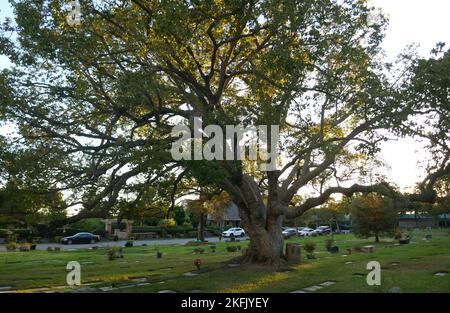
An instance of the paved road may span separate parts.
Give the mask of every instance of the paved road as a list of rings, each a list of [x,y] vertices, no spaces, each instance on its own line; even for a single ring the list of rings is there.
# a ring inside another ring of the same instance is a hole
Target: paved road
[[[78,249],[88,249],[94,246],[99,246],[103,247],[112,246],[124,246],[127,241],[121,240],[123,241],[104,241],[94,244],[79,244],[65,245],[53,243],[47,243],[37,244],[36,250],[45,250],[49,247],[59,247],[63,250]],[[140,246],[144,244],[151,246],[152,245],[173,245],[171,244],[181,245],[194,240],[196,240],[192,238],[180,238],[176,239],[160,239],[142,240],[138,240],[134,241],[134,246]],[[218,237],[207,237],[206,240],[210,242],[217,242],[219,241]],[[0,246],[0,252],[6,252],[6,246],[2,243]],[[238,240],[247,240],[248,236],[243,238],[238,238]]]

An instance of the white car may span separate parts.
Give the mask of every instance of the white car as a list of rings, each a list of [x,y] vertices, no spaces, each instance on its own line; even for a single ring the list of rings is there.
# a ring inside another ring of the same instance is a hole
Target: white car
[[[225,237],[243,237],[245,236],[245,232],[244,229],[240,228],[231,228],[227,230],[223,232],[222,231],[222,236]]]
[[[298,233],[296,229],[294,228],[287,228],[282,231],[282,234],[285,239],[286,238],[290,238],[290,237],[298,235]]]
[[[303,228],[303,229],[299,231],[299,235],[302,236],[313,236],[314,234],[314,230],[310,228],[306,228],[307,227]]]

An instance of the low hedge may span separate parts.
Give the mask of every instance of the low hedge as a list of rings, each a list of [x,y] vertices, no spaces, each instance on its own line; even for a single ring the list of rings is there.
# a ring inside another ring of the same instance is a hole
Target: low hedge
[[[84,232],[88,231],[84,229],[73,228],[69,227],[64,229],[62,228],[58,228],[52,231],[51,234],[52,237],[59,236],[64,237],[68,236],[72,236],[80,232]]]
[[[151,232],[155,233],[160,237],[165,237],[169,236],[174,237],[180,236],[181,237],[197,237],[197,231],[195,227],[178,226],[165,228],[156,226],[134,226],[132,232],[135,233],[146,233]],[[64,228],[58,228],[54,230],[49,234],[49,238],[71,236],[81,232],[90,232],[105,238],[107,234],[105,229],[86,229],[71,227]],[[42,236],[42,235],[35,233],[28,229],[13,229],[13,234],[19,239],[31,240],[32,237]],[[205,227],[205,233],[217,236],[221,234],[222,229],[215,227],[209,227]],[[4,229],[0,229],[0,238],[9,238],[8,234],[11,230]]]
[[[132,233],[147,233],[151,232],[155,233],[159,236],[164,236],[169,235],[174,236],[182,234],[186,235],[190,233],[188,232],[195,231],[195,229],[191,227],[190,228],[179,226],[165,228],[156,226],[135,226],[137,227],[133,227]]]
[[[196,238],[198,233],[197,231],[191,231],[187,233],[187,236],[191,238]]]
[[[93,229],[89,229],[73,228],[69,227],[64,230],[63,228],[58,228],[51,233],[51,236],[54,237],[60,236],[61,237],[72,236],[80,232],[89,232],[99,236],[104,237],[106,236],[106,230],[104,229],[97,229],[91,230]]]
[[[218,227],[213,227],[209,226],[205,228],[205,231],[209,232],[214,235],[217,236],[221,235],[223,231],[223,229]]]
[[[0,229],[0,237],[3,238],[8,239],[12,237],[16,240],[30,240],[32,237],[37,235],[38,234],[34,234],[32,230],[28,229],[15,229],[11,230],[7,229]]]
[[[178,226],[165,228],[156,226],[133,226],[132,233],[146,233],[151,232],[156,233],[159,237],[164,237],[168,235],[173,236],[177,236],[181,235],[189,237],[197,237],[197,229],[193,227]],[[205,227],[205,233],[208,233],[217,236],[222,233],[222,229],[217,227]]]
[[[152,232],[156,233],[161,234],[163,228],[156,226],[133,226],[133,230],[132,228],[133,233],[145,233]]]

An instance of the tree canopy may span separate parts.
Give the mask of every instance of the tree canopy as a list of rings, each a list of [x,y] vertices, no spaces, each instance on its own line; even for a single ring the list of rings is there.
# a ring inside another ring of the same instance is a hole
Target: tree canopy
[[[353,232],[360,236],[367,237],[375,236],[376,242],[379,242],[379,237],[383,234],[387,234],[392,235],[397,227],[398,217],[398,210],[393,203],[392,199],[385,197],[381,197],[373,192],[364,196],[357,197],[352,201],[351,206]]]

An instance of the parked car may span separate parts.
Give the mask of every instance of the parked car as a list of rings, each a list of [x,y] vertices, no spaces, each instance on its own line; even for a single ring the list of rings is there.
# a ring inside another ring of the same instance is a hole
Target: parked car
[[[222,236],[225,237],[243,237],[245,236],[245,232],[244,229],[240,228],[230,228],[222,233]]]
[[[284,238],[289,238],[293,236],[296,236],[298,233],[296,229],[294,228],[286,228],[286,229],[282,231],[282,234]]]
[[[328,226],[320,226],[318,227],[313,231],[315,235],[320,235],[327,234],[331,233],[331,228]]]
[[[299,235],[302,236],[314,236],[315,234],[314,235],[314,230],[310,228],[305,227],[304,229],[303,227],[303,229],[299,231]]]
[[[100,237],[91,233],[86,232],[82,232],[76,234],[72,236],[64,237],[61,239],[61,243],[64,244],[92,244],[100,241]]]

